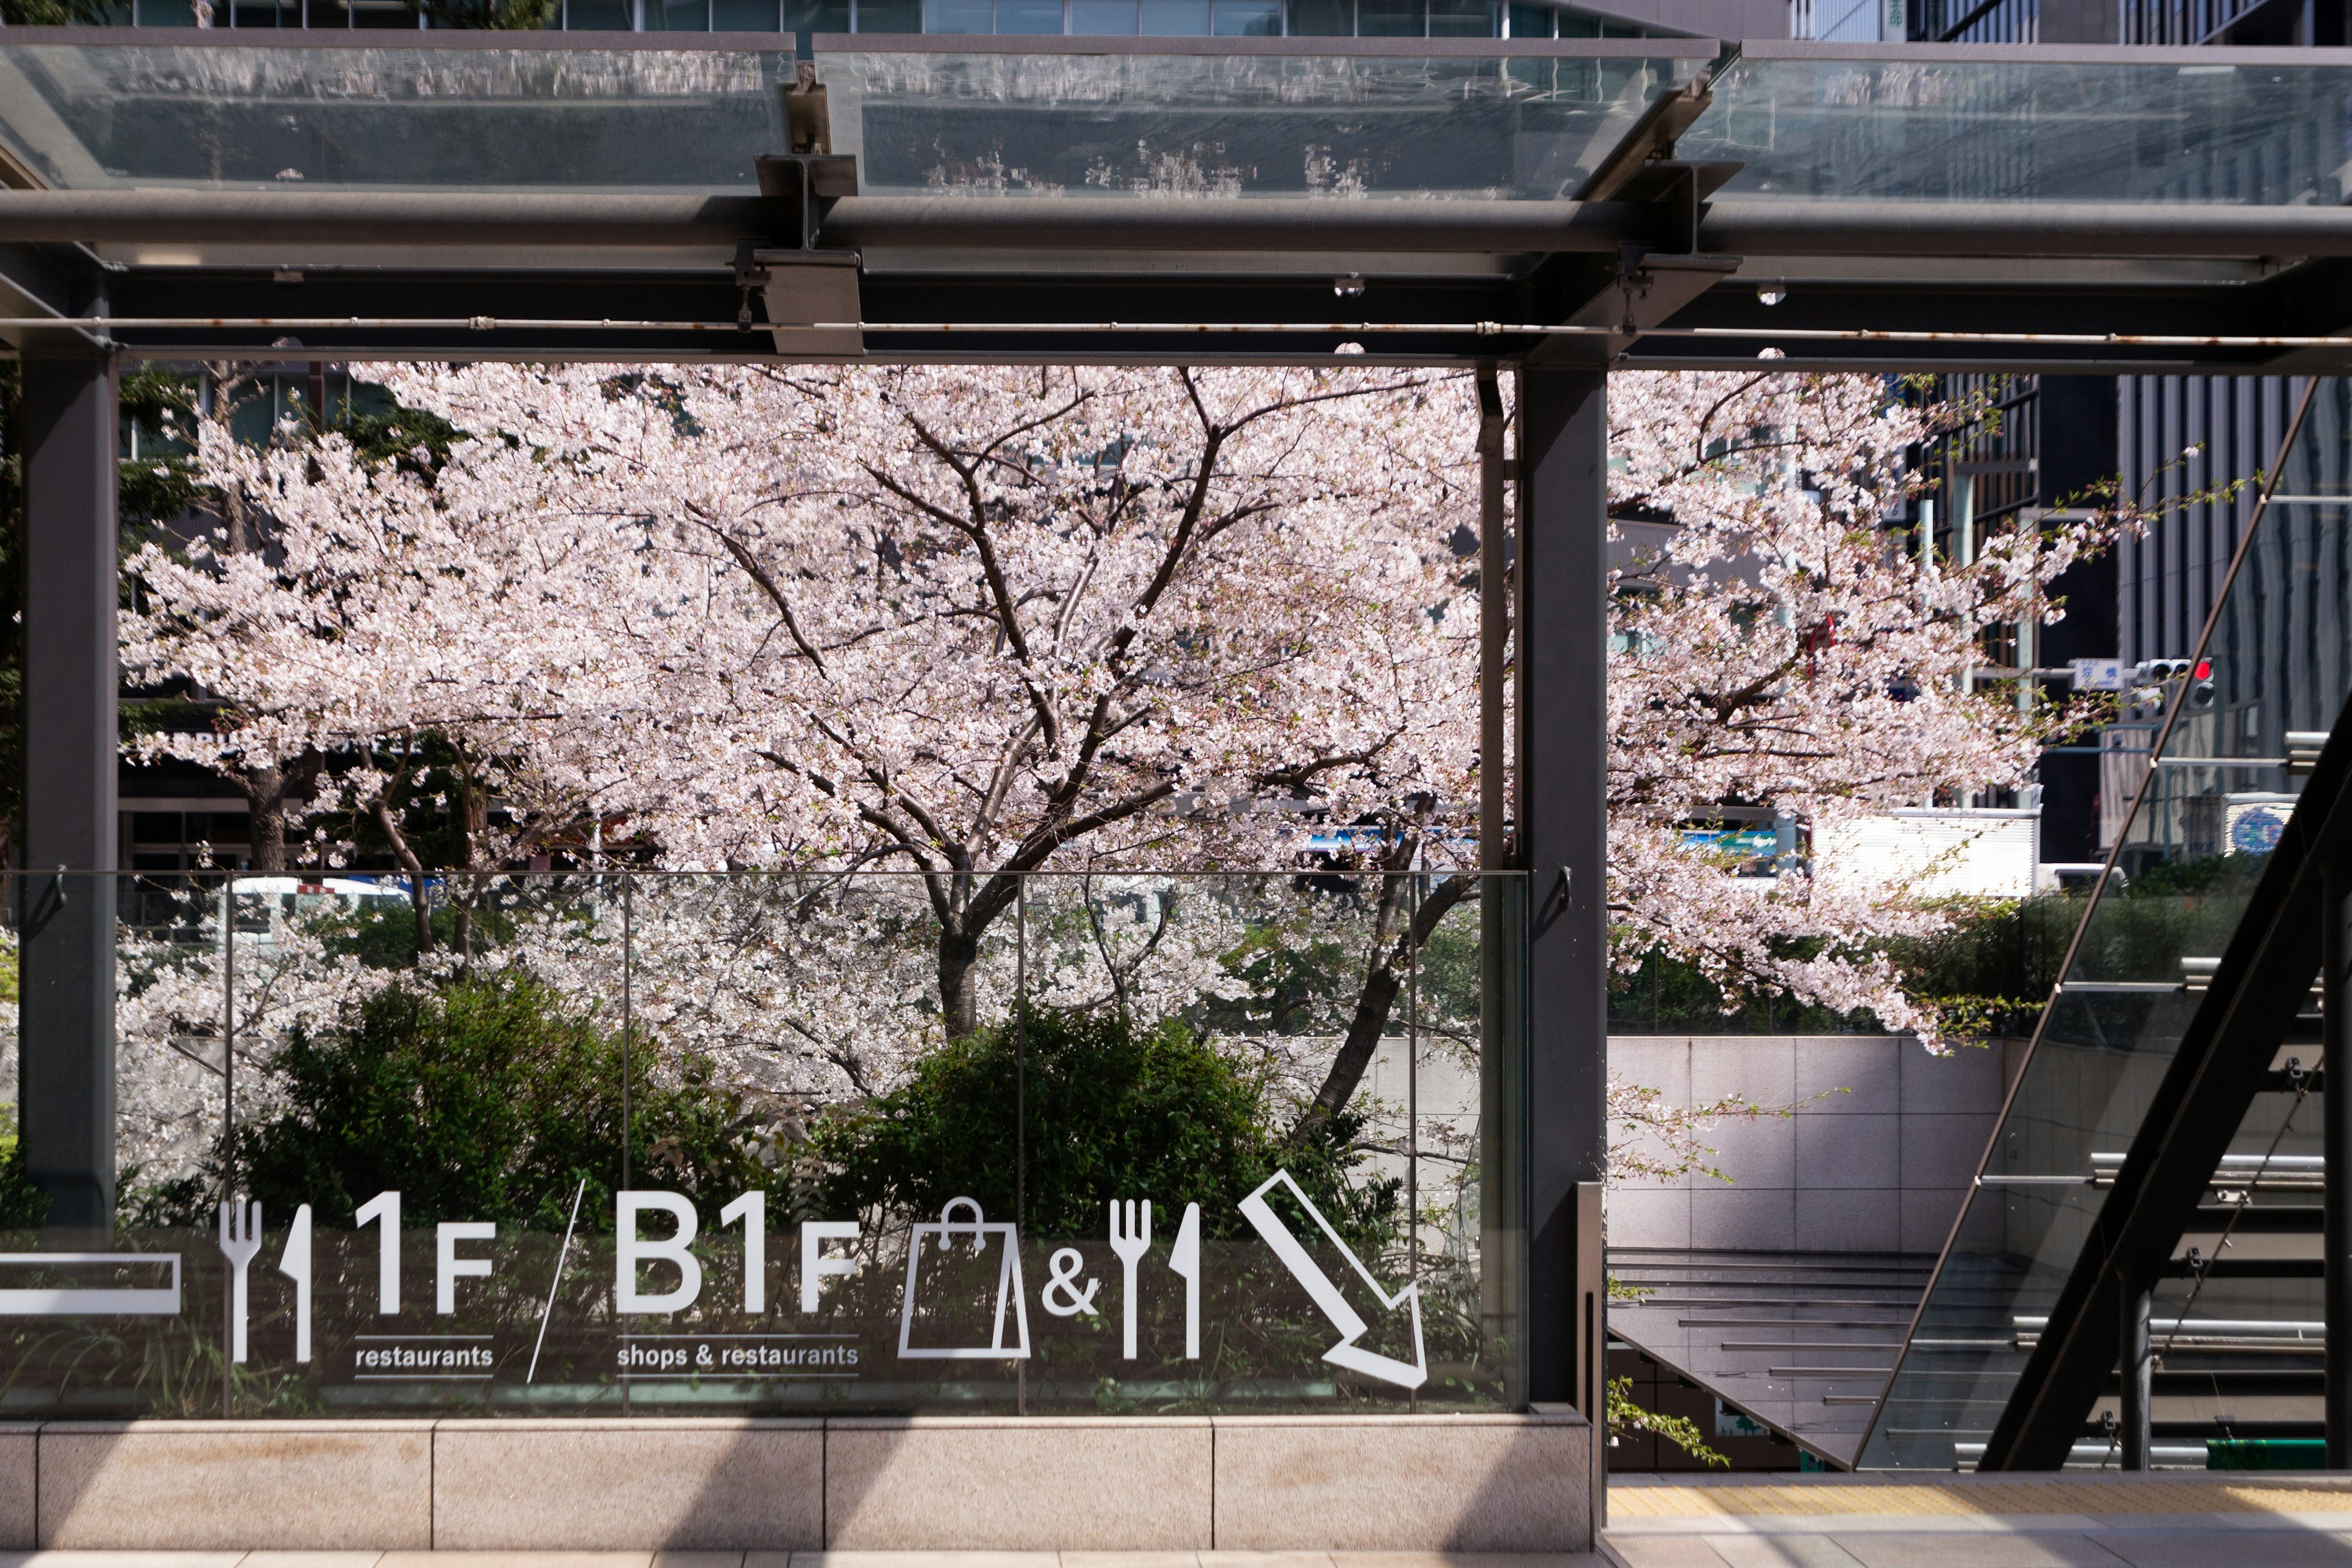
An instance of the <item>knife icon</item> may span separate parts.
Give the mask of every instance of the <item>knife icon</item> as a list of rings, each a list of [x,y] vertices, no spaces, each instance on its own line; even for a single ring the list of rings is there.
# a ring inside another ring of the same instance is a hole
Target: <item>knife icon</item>
[[[1185,1359],[1199,1360],[1200,1254],[1200,1205],[1195,1202],[1187,1204],[1179,1230],[1170,1254],[1169,1268],[1186,1280],[1185,1327]]]

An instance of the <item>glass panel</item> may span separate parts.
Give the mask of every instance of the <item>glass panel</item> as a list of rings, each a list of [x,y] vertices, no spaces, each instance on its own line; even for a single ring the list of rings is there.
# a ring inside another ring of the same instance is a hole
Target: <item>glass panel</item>
[[[1932,47],[1885,46],[1882,58],[1793,58],[1804,46],[1752,44],[1716,85],[1714,104],[1677,145],[1683,157],[1743,162],[1724,194],[1811,199],[2116,201],[2340,205],[2347,197],[2343,132],[2352,105],[2352,69],[2342,64],[2088,62],[1940,58]]]
[[[1517,1026],[1501,1009],[1517,986],[1520,879],[1370,875],[1319,867],[1296,873],[1055,875],[928,883],[914,874],[520,872],[405,879],[237,873],[198,871],[64,879],[64,903],[118,914],[119,1222],[110,1239],[39,1230],[18,1153],[0,1137],[0,1399],[16,1415],[257,1416],[967,1411],[1465,1410],[1512,1407],[1525,1396],[1518,1343]],[[45,1287],[100,1294],[43,1304],[8,1292]],[[18,879],[38,921],[53,879]],[[1131,1277],[1137,1352],[1125,1350]]]
[[[1549,6],[1525,4],[1513,0],[1507,10],[1509,34],[1512,38],[1549,38],[1555,35],[1559,19],[1558,13]]]
[[[1944,1468],[1972,1463],[2014,1386],[2033,1342],[2108,1194],[2104,1176],[2118,1165],[2200,1001],[2200,963],[2222,954],[2301,784],[2284,767],[2289,733],[2326,731],[2352,695],[2352,608],[2337,563],[2352,541],[2352,385],[2331,379],[2319,384],[2269,507],[2219,605],[2200,654],[2206,668],[2144,692],[2151,712],[2178,710],[2117,855],[2119,876],[2090,903],[2074,961],[2045,1016],[2003,1121],[1864,1449],[1864,1466]],[[2319,1319],[2319,1280],[2215,1280],[2194,1298],[2195,1318]],[[2243,1156],[2316,1154],[2318,1108],[2306,1102],[2290,1122],[2294,1095],[2259,1096],[2231,1146]],[[2169,1280],[2156,1294],[2158,1351],[2189,1299],[2189,1281]],[[2166,1356],[2167,1368],[2204,1375],[2194,1355]],[[2291,1419],[2292,1396],[2264,1399],[2273,1415]],[[2318,1419],[2315,1381],[2305,1415]],[[2218,1388],[2231,1361],[2207,1379]]]
[[[1292,0],[1289,20],[1290,35],[1296,37],[1346,37],[1354,34],[1354,0]]]
[[[850,0],[786,0],[783,7],[782,30],[792,32],[849,32],[852,26]]]
[[[669,31],[707,31],[710,28],[709,7],[710,0],[646,0],[644,10],[646,30],[650,32]]]
[[[779,25],[779,9],[775,0],[712,0],[712,30],[724,32],[776,31]]]
[[[1210,0],[1140,0],[1140,32],[1145,36],[1207,36],[1210,25]]]
[[[1425,35],[1423,0],[1358,0],[1358,23],[1360,35],[1368,37],[1421,37]]]
[[[1513,1310],[1488,1310],[1483,1262],[1489,1232],[1480,1164],[1486,1036],[1478,879],[1045,874],[1034,878],[1024,914],[1029,1003],[1024,1021],[1025,1272],[1045,1283],[1038,1358],[1029,1370],[1026,1407],[1039,1412],[1496,1408],[1520,1396]],[[1360,1006],[1374,954],[1394,951],[1424,906],[1435,930],[1363,1039]],[[1336,1291],[1363,1330],[1351,1336],[1308,1292]],[[1489,880],[1507,899],[1517,879]]]
[[[1139,15],[1137,0],[1072,0],[1070,27],[1075,36],[1130,36],[1138,33]]]
[[[1613,145],[1650,98],[1709,63],[1706,57],[1602,45],[1574,59],[1318,55],[1280,43],[1278,0],[1140,0],[1143,34],[1264,37],[1251,51],[1157,56],[884,50],[868,41],[825,57],[836,148],[860,153],[865,189],[927,190],[983,178],[1024,191],[1295,195],[1328,188],[1328,169],[1352,170],[1366,195],[1559,197]],[[142,41],[120,45],[0,44],[0,142],[53,187],[320,185],[513,189],[554,185],[753,190],[755,157],[781,144],[777,87],[792,68],[785,50],[328,47],[253,49]],[[1059,33],[1058,0],[933,0],[933,31]],[[918,28],[921,0],[863,0],[854,19],[862,36]],[[648,0],[647,27],[699,31],[710,26],[707,0]],[[570,0],[569,28],[627,29],[629,0]],[[1380,0],[1407,10],[1364,15],[1364,31],[1421,36],[1426,29],[1420,0]],[[351,0],[358,24],[413,28],[414,16],[392,0]],[[731,0],[727,25],[767,26]],[[793,10],[794,26],[824,20],[821,5]]]
[[[1213,34],[1219,37],[1280,37],[1282,29],[1281,0],[1213,0]]]
[[[920,31],[921,0],[855,0],[855,30],[861,35],[915,34]]]
[[[755,157],[782,144],[776,84],[793,69],[788,51],[360,47],[243,48],[142,42],[117,46],[0,46],[0,138],[54,187],[269,184],[299,177],[310,187],[393,184],[425,188],[572,185],[756,189]],[[630,27],[628,0],[571,0],[572,28]],[[389,5],[388,24],[415,29],[415,16],[388,0],[355,0],[359,5]],[[691,0],[678,24],[708,26],[704,0]]]
[[[1028,36],[1056,36],[1064,33],[1064,19],[1061,0],[996,0],[996,29],[998,33]]]
[[[1181,194],[1237,197],[1360,192],[1371,197],[1451,195],[1551,198],[1573,189],[1622,135],[1647,100],[1704,61],[1626,55],[1572,58],[1314,55],[1312,43],[1268,44],[1250,52],[1157,55],[875,49],[835,38],[823,56],[838,150],[859,154],[861,188],[877,194],[984,188],[994,194]],[[1144,34],[1207,29],[1207,0],[1141,0]],[[1411,31],[1422,31],[1420,0],[1412,0]],[[1220,10],[1220,29],[1240,13]],[[1252,13],[1272,26],[1273,10]]]
[[[1430,0],[1430,36],[1437,37],[1486,37],[1496,36],[1496,12],[1492,0]]]

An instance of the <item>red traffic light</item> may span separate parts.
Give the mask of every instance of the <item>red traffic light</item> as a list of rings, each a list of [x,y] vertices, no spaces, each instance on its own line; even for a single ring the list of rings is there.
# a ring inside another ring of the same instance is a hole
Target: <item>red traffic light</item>
[[[2208,659],[2200,659],[2196,665],[2193,671],[2194,679],[2200,680],[2210,679],[2211,675],[2211,661]]]

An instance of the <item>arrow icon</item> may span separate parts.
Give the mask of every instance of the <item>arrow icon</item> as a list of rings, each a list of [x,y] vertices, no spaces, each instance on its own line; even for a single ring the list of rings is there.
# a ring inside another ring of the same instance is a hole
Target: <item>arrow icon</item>
[[[1241,1211],[1339,1331],[1342,1339],[1323,1355],[1326,1361],[1412,1390],[1427,1379],[1417,1284],[1409,1284],[1392,1296],[1383,1289],[1286,1170],[1280,1170],[1238,1205]],[[1278,1184],[1286,1187],[1387,1310],[1410,1303],[1414,1358],[1411,1363],[1367,1351],[1355,1342],[1366,1333],[1369,1326],[1265,1201],[1265,1194]]]

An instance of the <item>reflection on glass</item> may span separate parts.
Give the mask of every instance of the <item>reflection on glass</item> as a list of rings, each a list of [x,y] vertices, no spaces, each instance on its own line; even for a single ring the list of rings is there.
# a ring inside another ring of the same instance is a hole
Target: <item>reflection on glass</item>
[[[488,187],[573,186],[757,189],[754,158],[781,145],[776,81],[790,70],[788,51],[491,49],[272,48],[161,44],[146,38],[121,45],[0,47],[0,138],[56,189],[141,185]],[[631,28],[633,0],[570,0],[572,28]],[[708,28],[707,0],[646,0],[647,26]],[[394,4],[387,14],[414,31],[414,14]]]
[[[116,910],[120,1204],[110,1241],[47,1230],[20,1163],[0,1162],[0,1395],[15,1413],[262,1416],[350,1414],[1498,1409],[1524,1398],[1510,1253],[1524,1244],[1509,1148],[1489,1119],[1516,1101],[1517,1034],[1496,1009],[1514,984],[1494,942],[1517,940],[1517,879],[1329,873],[1037,875],[946,890],[899,873],[453,872],[429,879],[164,870],[75,880],[67,906]]]
[[[1425,35],[1423,0],[1358,0],[1359,31],[1364,37],[1420,37]]]
[[[1209,0],[1140,0],[1140,32],[1145,36],[1201,36],[1208,31],[1210,14]]]
[[[2207,202],[2267,205],[2344,201],[2342,128],[2352,107],[2352,70],[2339,64],[2250,66],[1935,59],[1915,56],[1898,60],[1772,58],[1769,47],[1744,55],[1715,86],[1715,103],[1677,145],[1684,157],[1742,162],[1725,195],[1808,199]]]
[[[1280,0],[1214,0],[1212,32],[1218,37],[1279,37],[1282,32],[1282,9]]]
[[[1971,1194],[1864,1450],[1863,1467],[1948,1468],[1972,1464],[2013,1390],[2038,1333],[2107,1194],[2107,1186],[2201,998],[2200,983],[2231,939],[2301,784],[2285,767],[2290,734],[2329,730],[2352,692],[2352,608],[2340,563],[2352,539],[2352,388],[2321,381],[2282,468],[2280,482],[2214,614],[2200,657],[2210,660],[2209,680],[2189,676],[2143,694],[2171,725],[2124,732],[2166,738],[2122,837],[2115,877],[2089,903],[2073,963],[2044,1016],[1976,1190]],[[2194,1319],[2312,1321],[2321,1316],[2317,1279],[2168,1279],[2155,1293],[2158,1350],[2194,1291]],[[2231,1147],[2241,1156],[2317,1154],[2317,1108],[2291,1092],[2257,1095]],[[2165,1358],[2168,1369],[2226,1381],[2229,1357],[2206,1365],[2186,1351]]]
[[[1075,36],[1132,36],[1139,32],[1139,11],[1137,0],[1072,0],[1070,10],[1070,28]]]
[[[1252,196],[1557,198],[1576,189],[1652,98],[1707,62],[1659,56],[1488,58],[1266,54],[894,53],[863,46],[823,56],[838,149],[858,154],[862,191],[955,192],[996,196],[1070,195],[1246,198]],[[1209,28],[1208,0],[1141,0],[1140,31],[1197,34]],[[1249,31],[1275,16],[1261,0],[1216,0],[1218,32]],[[1367,0],[1360,30],[1378,31]],[[1423,28],[1416,0],[1409,32]]]

